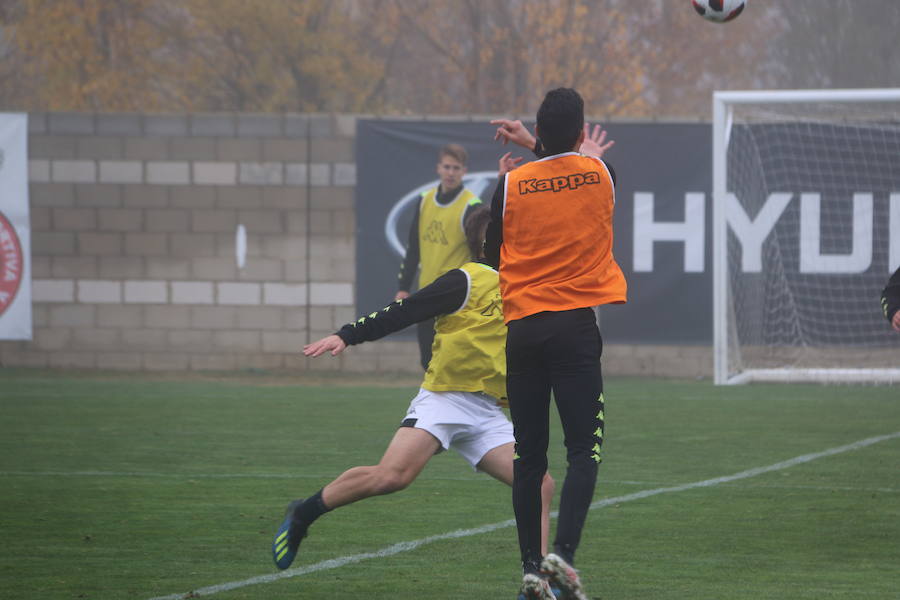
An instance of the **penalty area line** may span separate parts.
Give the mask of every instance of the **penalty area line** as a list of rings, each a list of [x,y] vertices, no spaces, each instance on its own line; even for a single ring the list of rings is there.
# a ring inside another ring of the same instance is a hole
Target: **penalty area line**
[[[310,565],[236,581],[199,588],[191,591],[155,597],[149,600],[182,600],[189,598],[201,597],[258,584],[269,583],[315,572],[333,569],[375,558],[383,558],[410,551],[438,541],[468,537],[491,532],[496,530],[515,526],[515,519],[468,529],[462,529],[410,541],[400,542],[373,552],[360,553],[326,560]],[[900,431],[894,433],[868,438],[842,446],[799,456],[770,465],[746,470],[733,474],[675,486],[658,488],[600,500],[589,505],[591,510],[608,506],[668,493],[672,493],[713,486],[780,470],[861,448],[900,437]],[[554,511],[551,516],[558,517],[558,511]]]

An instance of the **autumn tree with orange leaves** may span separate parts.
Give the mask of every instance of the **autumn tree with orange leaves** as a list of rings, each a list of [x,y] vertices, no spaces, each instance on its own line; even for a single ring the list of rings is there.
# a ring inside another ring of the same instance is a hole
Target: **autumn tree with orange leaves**
[[[4,60],[0,70],[4,83],[4,95],[19,99],[24,107],[45,110],[101,110],[134,109],[157,110],[163,108],[169,99],[163,89],[167,73],[166,41],[154,23],[156,18],[153,0],[129,0],[123,3],[104,0],[28,0],[17,2],[6,2],[2,16],[2,41]]]
[[[626,0],[511,0],[504,2],[479,2],[475,0],[385,0],[379,13],[379,24],[386,39],[394,32],[403,32],[399,43],[404,47],[386,67],[388,97],[382,102],[403,112],[429,112],[416,107],[428,107],[431,112],[484,114],[498,111],[531,115],[538,105],[545,90],[562,85],[577,88],[595,115],[642,117],[664,114],[685,115],[708,114],[711,87],[756,87],[768,83],[755,66],[764,64],[768,50],[765,41],[779,32],[774,15],[742,20],[720,28],[701,19],[689,8],[668,0],[650,0],[637,4]]]
[[[546,89],[570,85],[581,92],[593,117],[708,117],[712,90],[823,85],[837,86],[896,77],[897,70],[884,49],[893,47],[892,25],[900,21],[900,5],[889,7],[872,0],[755,0],[739,19],[722,26],[697,18],[686,0],[421,0],[1,0],[0,5],[0,109],[37,110],[144,111],[350,112],[386,114],[532,114]],[[844,18],[861,10],[863,4],[870,5],[872,20]],[[828,39],[853,39],[853,46],[832,47]],[[823,38],[819,30],[830,25],[841,30]]]
[[[359,45],[366,40],[364,22],[352,14],[357,3],[351,0],[193,0],[161,2],[150,0],[9,0],[0,14],[0,55],[6,59],[0,69],[0,81],[15,82],[16,90],[7,83],[0,92],[0,103],[33,110],[133,110],[342,111],[363,110],[379,73],[379,61]]]

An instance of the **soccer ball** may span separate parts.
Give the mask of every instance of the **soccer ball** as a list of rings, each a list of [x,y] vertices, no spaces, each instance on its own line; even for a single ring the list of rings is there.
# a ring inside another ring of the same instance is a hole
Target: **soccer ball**
[[[694,8],[701,16],[710,21],[720,23],[730,21],[739,16],[746,6],[746,0],[691,0]]]

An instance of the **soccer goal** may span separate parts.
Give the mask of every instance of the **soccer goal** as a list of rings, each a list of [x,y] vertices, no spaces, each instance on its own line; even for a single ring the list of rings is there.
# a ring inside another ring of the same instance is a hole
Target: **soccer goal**
[[[713,97],[713,248],[714,382],[721,384],[767,381],[900,382],[900,336],[889,327],[880,310],[879,296],[893,270],[900,266],[900,89],[869,90],[716,92]]]

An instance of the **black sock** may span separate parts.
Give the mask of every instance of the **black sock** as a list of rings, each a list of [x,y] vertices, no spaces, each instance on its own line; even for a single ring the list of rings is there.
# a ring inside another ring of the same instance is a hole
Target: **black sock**
[[[523,562],[523,574],[534,574],[538,575],[540,572],[540,560],[528,560]]]
[[[318,518],[330,510],[325,505],[322,498],[322,490],[319,490],[294,509],[294,517],[299,520],[308,525],[312,524]]]

